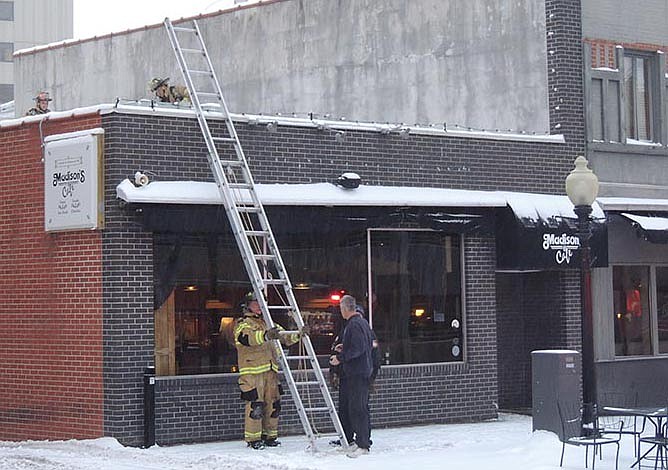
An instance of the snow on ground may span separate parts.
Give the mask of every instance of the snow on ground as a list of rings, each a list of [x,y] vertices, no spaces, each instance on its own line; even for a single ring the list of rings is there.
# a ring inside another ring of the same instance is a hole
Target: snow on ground
[[[318,452],[307,451],[305,436],[282,437],[282,447],[257,451],[248,449],[242,441],[234,441],[164,447],[155,446],[148,449],[124,447],[111,437],[92,440],[0,442],[0,470],[275,470],[370,470],[374,469],[393,470],[472,469],[515,470],[559,470],[561,444],[555,434],[545,431],[532,432],[532,422],[529,416],[501,414],[498,420],[483,423],[422,426],[373,430],[374,443],[370,454],[353,459],[346,457],[342,451],[329,447],[326,440],[318,444]],[[563,469],[584,469],[584,448],[567,446]],[[622,436],[619,469],[628,468],[633,462],[633,440],[631,436]],[[596,469],[615,469],[614,445],[604,448],[603,460],[597,460]]]

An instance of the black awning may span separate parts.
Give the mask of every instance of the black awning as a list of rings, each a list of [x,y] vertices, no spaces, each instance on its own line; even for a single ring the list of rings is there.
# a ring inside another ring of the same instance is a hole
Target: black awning
[[[425,228],[459,234],[492,234],[494,229],[494,216],[491,209],[483,208],[468,208],[465,214],[442,208],[414,207],[343,207],[301,206],[270,206],[265,208],[274,233],[280,238],[280,233],[309,233],[328,232],[333,230],[346,231],[365,230],[369,228]],[[230,229],[224,207],[219,205],[138,204],[133,206],[141,208],[141,223],[149,231],[161,233],[228,233]]]
[[[497,219],[497,270],[553,270],[576,269],[580,268],[580,240],[577,233],[576,220],[564,217],[548,221],[538,220],[527,221],[519,218],[509,207],[500,213]],[[608,263],[608,252],[607,229],[605,220],[595,219],[592,223],[592,237],[590,241],[592,267],[606,267]]]
[[[662,244],[668,243],[668,214],[664,213],[643,213],[645,214],[623,212],[618,214],[610,214],[614,217],[619,217],[623,219],[633,227],[636,231],[636,235],[640,238],[651,243]]]

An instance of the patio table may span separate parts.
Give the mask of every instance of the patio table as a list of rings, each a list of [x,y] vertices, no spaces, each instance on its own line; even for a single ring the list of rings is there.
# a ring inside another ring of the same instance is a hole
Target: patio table
[[[602,407],[601,414],[612,416],[626,416],[641,417],[650,421],[653,425],[655,429],[655,435],[650,449],[640,456],[640,444],[641,440],[638,440],[638,458],[630,467],[640,466],[640,461],[644,459],[655,449],[657,450],[655,465],[660,461],[661,463],[661,469],[665,469],[664,462],[664,458],[668,458],[668,453],[666,453],[668,445],[668,439],[664,434],[664,429],[663,420],[668,418],[668,407],[635,407],[631,408],[613,407]]]

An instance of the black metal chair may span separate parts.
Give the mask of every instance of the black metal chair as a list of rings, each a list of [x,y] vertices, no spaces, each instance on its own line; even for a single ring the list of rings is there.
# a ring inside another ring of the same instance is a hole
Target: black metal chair
[[[668,432],[668,423],[662,425],[661,429],[653,436],[640,437],[637,446],[638,466],[640,469],[640,461],[644,459],[654,460],[654,469],[656,470],[660,461],[662,470],[668,468],[668,437],[666,433]],[[641,444],[648,444],[651,446],[641,457]],[[647,456],[654,450],[656,450],[656,456]]]
[[[635,456],[638,457],[638,440],[644,431],[647,419],[633,416],[618,416],[602,414],[598,416],[597,427],[601,434],[614,434],[618,433],[619,422],[622,421],[622,425],[621,434],[629,435],[633,435]],[[637,393],[631,396],[616,392],[608,392],[601,395],[600,405],[598,409],[601,410],[605,407],[624,408],[634,408],[638,406],[638,397]]]
[[[582,409],[578,403],[572,404],[559,402],[557,403],[561,426],[561,433],[559,438],[562,443],[562,450],[561,454],[560,467],[563,466],[563,459],[566,445],[585,447],[585,468],[588,468],[588,455],[589,447],[593,447],[592,458],[592,469],[595,469],[596,453],[601,450],[603,445],[612,444],[617,445],[615,469],[618,470],[619,442],[621,438],[621,431],[623,423],[620,421],[617,427],[617,437],[612,437],[612,432],[607,435],[603,435],[595,429],[591,429],[591,435],[583,435],[582,418]]]

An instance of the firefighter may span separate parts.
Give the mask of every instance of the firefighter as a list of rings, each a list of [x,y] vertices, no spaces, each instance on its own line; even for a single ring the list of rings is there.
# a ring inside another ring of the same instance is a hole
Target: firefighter
[[[153,78],[149,83],[149,87],[151,92],[155,93],[156,97],[162,102],[175,103],[180,103],[181,101],[190,102],[190,96],[186,87],[178,85],[174,86],[169,86],[169,78]]]
[[[31,116],[45,114],[51,112],[48,107],[48,103],[53,100],[50,97],[48,92],[40,91],[34,99],[36,105],[27,111],[26,116]]]
[[[236,320],[234,331],[234,339],[238,355],[239,379],[242,400],[246,401],[245,412],[245,430],[244,437],[247,445],[253,449],[261,449],[280,445],[278,439],[278,419],[281,408],[280,396],[281,392],[278,376],[277,345],[273,340],[279,340],[284,346],[289,346],[299,341],[299,334],[281,335],[282,328],[278,325],[269,329],[263,318],[259,303],[254,293],[250,291],[245,297],[244,316]],[[308,334],[308,329],[304,327],[300,334]]]

